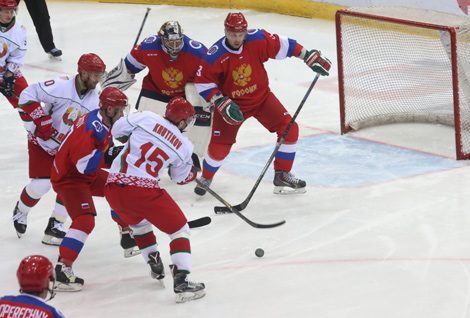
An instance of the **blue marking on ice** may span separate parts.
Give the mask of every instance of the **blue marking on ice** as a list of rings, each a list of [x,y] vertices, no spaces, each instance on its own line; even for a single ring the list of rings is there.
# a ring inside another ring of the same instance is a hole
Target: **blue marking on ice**
[[[411,150],[340,135],[328,133],[300,139],[297,146],[297,154],[292,172],[312,186],[337,187],[357,187],[400,179],[433,172],[469,165],[470,163]],[[252,178],[257,179],[273,150],[276,145],[266,145],[233,152],[226,158],[222,167],[230,172]],[[273,180],[274,173],[271,165],[263,179],[267,181]]]

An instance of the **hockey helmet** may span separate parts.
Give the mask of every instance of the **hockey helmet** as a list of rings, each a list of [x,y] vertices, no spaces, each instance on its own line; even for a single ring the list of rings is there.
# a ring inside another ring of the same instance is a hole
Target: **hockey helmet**
[[[90,72],[94,72],[101,73],[105,72],[106,68],[106,66],[102,60],[99,56],[93,53],[86,53],[88,54],[83,54],[80,58],[78,62],[78,72],[80,73],[84,70]]]
[[[173,97],[166,107],[165,117],[169,120],[176,124],[178,124],[181,120],[185,120],[188,126],[191,126],[194,122],[195,111],[194,108],[189,101],[182,97]]]
[[[179,52],[183,46],[183,40],[184,36],[183,31],[178,21],[166,21],[161,27],[158,33],[160,39],[162,44],[172,59],[172,60],[176,60]]]
[[[0,9],[3,10],[3,9],[10,10],[16,10],[17,8],[17,2],[14,0],[0,0]]]
[[[45,289],[48,289],[50,286],[50,281],[55,282],[53,271],[53,266],[51,262],[45,257],[40,255],[33,255],[27,257],[22,260],[18,268],[17,272],[17,276],[21,291],[29,293],[30,292],[41,292]]]
[[[241,13],[229,13],[226,18],[224,24],[226,30],[232,32],[246,32],[247,30],[248,25],[246,20],[243,14]]]
[[[112,87],[106,87],[101,93],[99,97],[100,103],[100,105],[99,105],[101,109],[107,109],[108,106],[119,107],[127,107],[128,105],[128,99],[126,95],[120,90],[118,88]]]

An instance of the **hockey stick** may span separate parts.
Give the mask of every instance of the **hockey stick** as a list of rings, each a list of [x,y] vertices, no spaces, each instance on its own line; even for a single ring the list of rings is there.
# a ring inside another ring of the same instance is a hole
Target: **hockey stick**
[[[238,211],[236,210],[227,202],[210,188],[208,187],[198,179],[195,179],[196,183],[203,188],[223,204],[234,213],[246,222],[253,227],[258,228],[271,228],[279,226],[284,224],[286,221],[284,220],[277,223],[271,224],[262,224],[256,223],[250,220]]]
[[[246,199],[240,204],[234,206],[214,207],[214,212],[218,214],[228,213],[237,211],[238,212],[244,210],[250,201],[258,187],[266,172],[283,142],[285,138],[292,126],[294,122],[316,83],[319,77],[318,72],[306,93],[292,118],[282,136],[275,148],[257,180],[251,191]]]
[[[196,228],[201,227],[207,225],[211,223],[211,218],[209,217],[203,217],[201,218],[200,218],[190,221],[187,222],[190,228]]]
[[[137,44],[143,28],[145,23],[150,10],[152,9],[148,8],[147,9],[147,10],[143,20],[137,36],[134,44],[133,47]]]

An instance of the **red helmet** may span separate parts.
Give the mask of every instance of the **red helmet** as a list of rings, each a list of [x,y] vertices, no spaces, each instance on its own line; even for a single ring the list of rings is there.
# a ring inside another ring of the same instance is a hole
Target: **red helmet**
[[[15,0],[0,0],[0,9],[15,10],[17,9],[17,4]]]
[[[45,289],[49,288],[50,281],[54,282],[53,267],[52,263],[45,257],[40,255],[34,255],[26,257],[22,260],[18,268],[17,272],[17,276],[21,291],[24,292],[41,292]]]
[[[93,53],[89,53],[87,54],[83,54],[80,58],[78,62],[78,72],[80,73],[84,70],[90,72],[104,73],[106,66],[102,60],[99,56]]]
[[[178,123],[182,120],[187,120],[185,121],[190,122],[195,115],[195,111],[193,106],[187,100],[182,97],[175,97],[167,104],[166,108],[165,117],[174,123]]]
[[[226,18],[224,24],[225,28],[227,31],[236,32],[246,32],[248,24],[243,14],[241,13],[229,13]]]
[[[128,99],[126,95],[120,90],[118,88],[112,87],[106,87],[101,93],[99,97],[100,103],[100,107],[101,109],[105,109],[109,106],[120,107],[127,107],[128,105]]]

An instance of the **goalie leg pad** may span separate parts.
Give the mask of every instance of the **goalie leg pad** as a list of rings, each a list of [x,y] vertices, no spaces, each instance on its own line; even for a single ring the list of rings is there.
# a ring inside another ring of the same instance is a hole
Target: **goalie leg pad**
[[[204,111],[203,107],[199,106],[193,106],[196,112],[195,117],[195,122],[193,126],[187,129],[184,133],[193,144],[194,146],[194,151],[201,159],[207,151],[211,136],[212,124],[212,113]]]
[[[166,108],[167,103],[162,101],[156,100],[143,95],[142,94],[139,98],[138,105],[137,103],[136,108],[140,111],[151,111],[162,116],[165,116]]]

